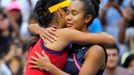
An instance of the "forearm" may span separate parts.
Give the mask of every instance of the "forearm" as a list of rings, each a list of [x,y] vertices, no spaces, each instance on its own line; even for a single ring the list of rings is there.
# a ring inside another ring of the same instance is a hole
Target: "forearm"
[[[67,32],[66,33],[65,38],[71,42],[77,42],[89,44],[114,44],[114,40],[113,36],[110,35],[104,32],[98,33],[89,33],[81,32],[76,30],[70,29],[72,30],[69,29],[65,31]]]
[[[89,42],[95,44],[114,44],[114,38],[110,35],[104,32],[102,32],[100,33],[90,34],[90,36],[89,40],[90,38]]]
[[[48,72],[52,74],[53,75],[72,75],[70,74],[69,74],[61,70],[60,69],[53,65],[51,65],[51,68],[50,66]]]
[[[125,36],[125,29],[121,30],[120,30],[118,38],[119,39],[119,43],[123,44],[122,43],[124,42]]]
[[[123,44],[124,43],[125,35],[125,23],[126,23],[125,19],[122,19],[120,22],[120,29],[118,37],[119,43]]]
[[[103,43],[106,44],[104,43],[109,44],[114,44],[115,43],[114,38],[114,37],[104,32],[102,32],[102,37],[99,38],[103,40],[105,40],[101,42]],[[99,37],[99,36],[98,35],[98,37]]]
[[[36,34],[39,34],[39,30],[42,28],[38,25],[40,24],[30,24],[28,27],[29,31]]]

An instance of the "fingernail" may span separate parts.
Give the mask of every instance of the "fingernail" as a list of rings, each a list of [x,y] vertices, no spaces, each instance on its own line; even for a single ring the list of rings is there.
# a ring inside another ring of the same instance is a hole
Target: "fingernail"
[[[53,40],[49,40],[52,42],[53,42]]]
[[[56,37],[54,40],[57,41]]]
[[[60,36],[58,34],[55,36]]]

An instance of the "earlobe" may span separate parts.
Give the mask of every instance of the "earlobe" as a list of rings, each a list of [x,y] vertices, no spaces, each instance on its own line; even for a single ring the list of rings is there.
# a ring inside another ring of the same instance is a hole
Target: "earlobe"
[[[92,19],[92,15],[89,15],[85,17],[85,23],[89,23]]]

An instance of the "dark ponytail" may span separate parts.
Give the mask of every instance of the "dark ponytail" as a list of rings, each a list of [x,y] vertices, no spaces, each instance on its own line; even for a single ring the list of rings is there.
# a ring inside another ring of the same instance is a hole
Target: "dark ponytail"
[[[45,19],[44,15],[42,14],[44,13],[43,4],[46,5],[45,1],[43,2],[42,0],[38,0],[35,7],[34,12],[34,14],[38,21],[41,27],[48,27],[44,25],[46,25],[44,21]],[[36,43],[40,37],[39,35],[34,35],[32,39],[29,41],[28,49],[29,51],[30,47],[33,47]]]
[[[48,0],[38,0],[34,10],[35,17],[38,19],[40,26],[44,27],[48,27],[48,26],[45,21],[45,19],[46,19],[44,14],[45,8],[45,6],[47,2],[46,1]]]
[[[93,19],[97,17],[99,13],[99,10],[100,0],[79,0],[82,1],[84,4],[84,9],[86,13],[85,12],[85,17],[88,15],[92,15],[93,16],[92,20],[87,24],[90,25],[92,23]]]
[[[100,5],[100,0],[91,0],[94,6],[94,16],[95,18],[98,17],[99,13]]]

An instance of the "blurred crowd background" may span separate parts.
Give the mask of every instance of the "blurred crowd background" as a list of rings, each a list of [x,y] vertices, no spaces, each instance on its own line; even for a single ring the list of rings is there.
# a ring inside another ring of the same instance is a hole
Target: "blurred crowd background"
[[[32,39],[34,34],[30,32],[29,33],[28,26],[30,24],[36,23],[38,22],[35,16],[34,15],[34,8],[36,4],[37,0],[0,0],[0,75],[22,75],[23,69],[25,65],[26,56],[28,52],[28,50],[27,48],[29,40]],[[115,42],[119,50],[119,57],[120,57],[118,66],[120,66],[124,65],[125,62],[129,64],[128,65],[126,68],[125,66],[126,70],[129,66],[133,67],[132,69],[130,70],[134,72],[134,27],[134,0],[101,0],[100,11],[99,17],[94,20],[96,24],[99,24],[99,26],[94,27],[93,26],[91,30],[93,31],[99,28],[100,29],[102,29],[99,31],[104,31],[110,34],[115,38]],[[131,54],[131,61],[126,61],[126,58],[130,57]]]

